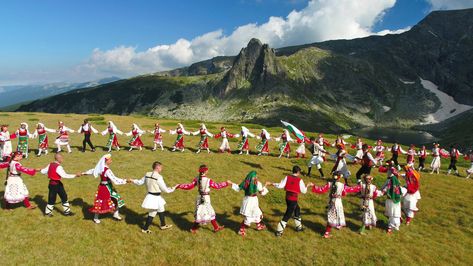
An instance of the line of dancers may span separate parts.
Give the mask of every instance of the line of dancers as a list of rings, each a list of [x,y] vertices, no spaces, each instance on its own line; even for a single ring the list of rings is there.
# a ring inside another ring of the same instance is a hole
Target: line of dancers
[[[212,189],[217,190],[230,187],[237,192],[244,191],[244,196],[240,210],[243,220],[237,234],[245,236],[249,227],[254,223],[257,231],[264,230],[266,226],[263,221],[263,213],[259,205],[259,196],[265,196],[269,191],[268,187],[286,190],[286,211],[276,228],[276,236],[281,237],[290,218],[294,218],[295,230],[300,233],[304,229],[298,203],[300,195],[310,191],[317,194],[328,193],[327,223],[323,238],[330,238],[332,228],[340,229],[346,226],[342,198],[350,193],[356,193],[361,199],[361,223],[360,234],[366,234],[365,228],[371,229],[377,225],[377,219],[373,200],[386,195],[385,214],[389,220],[386,230],[388,234],[400,229],[402,212],[406,218],[406,225],[410,224],[417,210],[417,203],[420,198],[419,186],[420,174],[409,165],[405,165],[403,175],[397,168],[394,161],[390,160],[378,169],[380,173],[386,173],[387,177],[385,184],[379,190],[373,183],[373,175],[362,173],[362,181],[352,187],[339,181],[346,176],[335,166],[331,174],[333,178],[324,185],[318,186],[311,182],[305,185],[301,175],[302,169],[298,166],[294,166],[291,173],[283,178],[279,183],[261,182],[256,171],[250,171],[240,183],[234,183],[230,180],[216,183],[209,175],[209,166],[201,165],[196,176],[190,183],[167,186],[162,175],[163,165],[159,162],[153,162],[151,171],[146,172],[141,179],[120,178],[115,175],[111,168],[113,160],[111,154],[103,155],[94,167],[86,171],[74,174],[67,174],[61,164],[65,161],[62,153],[56,153],[52,162],[42,169],[33,169],[22,166],[23,153],[19,150],[13,153],[11,161],[0,163],[0,168],[6,168],[8,176],[4,195],[5,208],[11,211],[11,205],[22,202],[28,210],[36,208],[29,202],[29,192],[21,176],[22,174],[33,175],[39,172],[49,177],[48,192],[48,201],[44,211],[45,216],[52,217],[57,197],[60,197],[64,215],[73,216],[62,179],[70,179],[85,175],[91,175],[100,180],[95,194],[93,206],[88,211],[94,215],[93,221],[97,224],[101,223],[100,215],[111,213],[114,220],[122,221],[119,211],[126,203],[114,186],[129,184],[145,185],[147,192],[142,204],[143,208],[148,210],[148,216],[142,228],[142,233],[151,233],[150,227],[155,216],[159,217],[161,230],[171,229],[172,225],[166,224],[164,214],[166,202],[161,193],[173,193],[176,189],[187,190],[197,189],[197,196],[195,201],[194,222],[189,230],[195,234],[201,225],[210,223],[216,233],[225,227],[218,224],[210,196]],[[401,179],[404,179],[405,186],[401,186]]]
[[[262,129],[259,135],[255,135],[245,126],[241,126],[241,132],[237,134],[229,133],[225,127],[221,127],[220,132],[216,134],[210,133],[205,124],[201,124],[199,130],[193,132],[187,131],[180,122],[174,130],[167,130],[162,128],[159,123],[155,123],[155,129],[147,131],[143,130],[136,124],[132,124],[130,131],[125,133],[119,130],[113,122],[109,120],[107,128],[99,133],[103,135],[108,135],[108,140],[105,146],[108,152],[121,149],[117,135],[125,135],[130,137],[128,150],[142,150],[144,145],[141,136],[147,133],[153,134],[153,150],[164,150],[163,134],[168,132],[177,137],[170,150],[185,152],[185,136],[199,136],[200,140],[197,146],[196,154],[202,151],[211,152],[209,146],[209,138],[222,139],[219,149],[221,153],[232,152],[229,141],[230,138],[242,138],[237,145],[238,154],[250,154],[249,138],[255,138],[260,141],[255,147],[258,155],[270,155],[269,141],[274,140],[279,142],[279,157],[289,157],[291,152],[291,143],[297,143],[296,158],[305,158],[307,147],[310,152],[311,158],[308,164],[308,171],[310,176],[313,165],[317,168],[323,178],[322,164],[330,158],[336,161],[335,168],[343,173],[345,178],[349,178],[351,174],[347,167],[347,162],[364,162],[363,167],[357,174],[357,180],[361,180],[361,174],[368,174],[372,166],[381,165],[385,159],[386,153],[390,152],[392,161],[399,168],[399,155],[406,155],[406,163],[413,168],[417,157],[418,161],[417,171],[426,171],[425,160],[431,154],[432,160],[430,166],[431,174],[440,173],[441,163],[441,158],[450,158],[450,163],[446,174],[460,175],[456,165],[461,157],[472,162],[470,167],[466,172],[466,178],[470,178],[473,173],[473,150],[462,154],[456,145],[452,145],[449,150],[442,149],[438,143],[434,143],[432,148],[429,152],[424,145],[419,150],[412,144],[406,152],[397,142],[388,148],[380,139],[373,146],[367,145],[363,149],[364,144],[360,138],[353,144],[347,143],[344,137],[338,136],[334,143],[331,143],[324,138],[323,134],[319,134],[317,138],[292,138],[288,130],[284,128],[280,136],[272,138],[266,129]],[[75,132],[84,135],[81,151],[86,152],[86,145],[90,146],[91,152],[96,150],[91,140],[91,135],[99,132],[86,119],[76,132],[69,128],[60,120],[57,129],[49,129],[42,123],[37,123],[35,131],[31,134],[28,128],[28,124],[23,122],[13,134],[9,133],[7,125],[1,125],[0,130],[0,148],[3,161],[8,161],[13,150],[12,145],[12,139],[18,138],[18,143],[16,151],[20,151],[27,159],[29,151],[29,138],[38,138],[38,150],[37,157],[48,153],[49,144],[48,133],[58,133],[54,142],[57,147],[56,152],[60,152],[65,148],[68,153],[72,152],[70,144],[70,134]],[[338,151],[332,155],[327,149],[333,147]],[[351,156],[348,152],[349,147],[357,154]]]

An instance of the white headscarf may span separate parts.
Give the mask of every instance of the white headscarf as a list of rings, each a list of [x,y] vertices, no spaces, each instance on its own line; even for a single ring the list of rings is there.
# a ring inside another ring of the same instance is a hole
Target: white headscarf
[[[266,139],[270,140],[268,139],[270,139],[270,135],[267,131],[266,129],[262,129],[262,131],[266,137]]]
[[[293,141],[293,140],[290,135],[289,131],[286,129],[284,129],[284,132],[287,138],[287,141]]]
[[[28,124],[26,122],[22,122],[21,124],[20,122],[20,128],[21,126],[21,125],[25,125],[25,128],[28,132]]]
[[[112,155],[110,154],[106,154],[104,155],[103,155],[96,165],[93,171],[93,174],[95,178],[100,177],[103,172],[106,165],[106,160],[111,158]]]
[[[185,130],[184,126],[180,123],[176,124],[178,125],[178,128],[181,128],[184,132]]]
[[[44,124],[39,122],[38,124],[37,122],[37,128],[39,126],[41,128],[45,128]]]
[[[136,123],[133,123],[133,129],[140,131],[141,131],[141,130]]]
[[[115,124],[111,121],[109,121],[109,125],[113,130],[115,133],[117,130],[117,128]]]
[[[201,129],[207,130],[206,126],[204,126],[206,125],[202,123],[201,125]]]

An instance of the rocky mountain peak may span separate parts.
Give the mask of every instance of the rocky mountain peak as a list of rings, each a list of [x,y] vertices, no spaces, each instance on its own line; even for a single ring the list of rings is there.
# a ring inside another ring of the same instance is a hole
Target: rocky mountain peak
[[[270,77],[282,72],[281,68],[278,64],[276,58],[275,51],[266,44],[262,44],[260,40],[255,38],[252,38],[246,47],[242,49],[236,58],[231,69],[227,73],[222,81],[224,82],[218,87],[219,93],[222,97],[228,95],[231,91],[245,87],[250,84],[253,89],[260,88],[264,88],[271,81]]]

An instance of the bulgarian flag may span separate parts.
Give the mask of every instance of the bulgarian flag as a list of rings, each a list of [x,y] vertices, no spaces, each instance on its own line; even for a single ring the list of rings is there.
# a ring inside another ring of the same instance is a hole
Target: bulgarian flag
[[[287,122],[281,120],[281,122],[287,130],[293,134],[300,142],[309,142],[309,141],[303,132],[293,125]]]

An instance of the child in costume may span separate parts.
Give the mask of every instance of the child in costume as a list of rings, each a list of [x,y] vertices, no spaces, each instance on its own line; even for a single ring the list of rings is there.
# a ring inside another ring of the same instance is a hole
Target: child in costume
[[[312,156],[312,157],[308,164],[308,175],[310,178],[311,174],[312,166],[315,165],[319,171],[322,178],[324,178],[324,174],[322,169],[322,165],[325,160],[325,155],[328,154],[328,153],[318,141],[316,141],[314,137],[311,137],[310,140],[311,141],[311,145],[309,147],[310,152],[311,150]]]
[[[374,206],[374,201],[378,196],[382,194],[373,183],[373,176],[368,175],[364,175],[363,178],[365,182],[360,185],[361,206],[362,214],[362,226],[360,230],[360,234],[365,234],[365,228],[372,229],[372,227],[376,227],[377,218]]]
[[[28,124],[24,122],[20,123],[20,127],[15,133],[17,137],[18,141],[17,151],[18,151],[22,152],[25,158],[28,158],[29,148],[29,138],[34,137],[30,133],[28,128]]]

